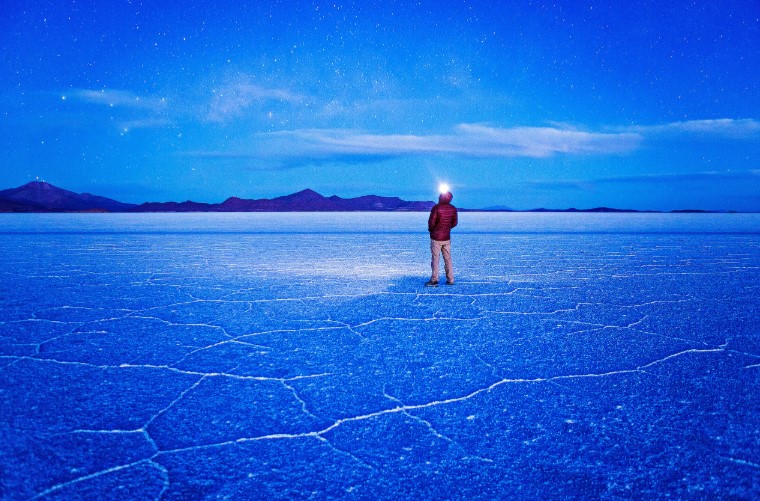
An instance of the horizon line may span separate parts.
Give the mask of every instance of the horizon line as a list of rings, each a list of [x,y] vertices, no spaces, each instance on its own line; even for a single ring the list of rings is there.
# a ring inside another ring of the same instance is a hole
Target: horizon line
[[[325,199],[336,198],[346,201],[367,197],[375,197],[383,199],[396,199],[408,204],[436,204],[434,200],[406,200],[396,196],[386,196],[369,194],[345,198],[338,195],[326,196],[311,188],[306,188],[289,194],[276,196],[271,198],[243,198],[233,195],[218,203],[198,202],[189,199],[181,202],[174,201],[130,203],[90,193],[77,193],[57,186],[44,180],[36,179],[18,187],[0,190],[0,193],[20,189],[26,186],[37,184],[47,185],[79,196],[86,195],[105,199],[128,207],[127,210],[113,210],[94,208],[79,210],[54,209],[37,205],[28,200],[0,197],[0,199],[12,202],[32,204],[31,209],[37,208],[43,210],[19,211],[0,211],[0,213],[78,213],[98,211],[112,213],[123,213],[132,212],[131,209],[147,205],[173,205],[194,204],[211,207],[220,206],[232,199],[250,202],[272,201],[306,192],[311,192]],[[742,214],[756,214],[760,211],[745,211],[722,209],[710,209],[688,208],[666,210],[621,208],[602,206],[583,208],[572,207],[561,209],[555,208],[537,207],[529,209],[515,209],[496,205],[481,208],[458,207],[461,212],[478,212],[557,213],[652,213],[667,214],[671,213]],[[168,210],[145,211],[158,213],[185,212],[238,212],[242,213],[249,212],[426,212],[428,208],[380,209],[373,210],[333,209],[307,210],[296,209],[280,210],[276,209],[237,211],[191,210],[176,211]]]

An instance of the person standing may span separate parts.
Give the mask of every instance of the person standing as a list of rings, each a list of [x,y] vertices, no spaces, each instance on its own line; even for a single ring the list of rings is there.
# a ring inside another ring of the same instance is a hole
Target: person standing
[[[424,286],[438,287],[439,273],[439,264],[440,256],[443,255],[447,285],[454,285],[454,274],[451,253],[451,239],[450,232],[458,223],[457,209],[451,203],[453,196],[449,190],[439,195],[439,202],[432,207],[428,222],[428,228],[430,235],[431,263],[432,273],[431,278]]]

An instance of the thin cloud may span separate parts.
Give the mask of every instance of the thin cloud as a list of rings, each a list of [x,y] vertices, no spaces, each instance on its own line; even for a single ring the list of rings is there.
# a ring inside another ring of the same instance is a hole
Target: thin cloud
[[[673,185],[695,183],[718,183],[731,182],[760,183],[760,170],[739,170],[735,171],[709,171],[685,173],[662,173],[647,175],[606,177],[588,180],[562,180],[540,181],[527,181],[525,185],[543,190],[560,191],[595,191],[599,185],[615,185],[632,184],[655,185]]]
[[[472,124],[463,124],[458,127],[459,135],[467,144],[470,140],[477,156],[479,151],[484,156],[506,156],[547,157],[557,154],[624,154],[636,150],[642,139],[639,134],[626,132],[622,133],[601,133],[582,131],[570,128],[540,127],[495,128]]]
[[[429,155],[465,158],[546,158],[558,155],[590,156],[609,155],[624,155],[642,149],[647,138],[665,135],[710,135],[728,138],[750,138],[760,134],[760,122],[749,119],[722,119],[678,122],[655,126],[641,126],[621,128],[612,132],[583,131],[563,123],[545,127],[519,127],[501,128],[478,124],[460,124],[446,134],[376,134],[347,129],[301,129],[275,132],[256,135],[249,144],[234,151],[211,152],[190,152],[185,154],[201,158],[256,159],[258,168],[284,168],[308,164],[331,162],[362,163],[402,157]],[[634,178],[616,178],[623,182],[655,182],[653,177],[642,177],[641,181]],[[258,89],[251,96],[277,95]],[[586,182],[577,187],[584,190],[592,189]],[[612,178],[595,182],[616,182]]]
[[[533,181],[526,181],[522,183],[526,187],[545,191],[568,192],[593,192],[597,190],[596,184],[592,181],[566,180],[559,180],[543,181],[535,180]]]
[[[751,138],[760,136],[760,121],[752,119],[733,119],[726,118],[722,119],[681,121],[661,125],[643,126],[632,126],[622,130],[646,135],[687,135],[716,136],[736,139]]]
[[[618,184],[625,183],[668,184],[688,182],[709,181],[747,180],[757,182],[760,178],[760,170],[740,170],[734,171],[730,170],[728,171],[709,171],[685,173],[670,173],[648,175],[630,176],[622,176],[598,179],[596,183]]]
[[[636,150],[641,140],[640,135],[632,133],[598,133],[547,127],[496,128],[473,124],[461,124],[452,133],[435,135],[370,134],[341,129],[307,129],[263,134],[256,137],[250,152],[190,152],[190,156],[210,158],[256,158],[290,164],[299,163],[333,161],[369,161],[407,156],[430,155],[478,158],[548,157],[559,154],[595,155],[623,154]]]
[[[290,104],[298,104],[303,102],[307,97],[283,88],[269,88],[245,81],[225,85],[213,91],[213,97],[210,104],[206,119],[213,122],[223,122],[244,116],[247,110],[258,105],[268,105],[273,103]]]
[[[156,111],[164,111],[168,106],[168,101],[164,98],[148,97],[138,95],[132,92],[123,90],[98,90],[78,89],[63,95],[63,99],[67,100],[70,99],[86,103],[118,108],[142,109]]]
[[[143,120],[134,120],[119,122],[119,128],[124,132],[139,129],[146,129],[161,128],[161,129],[175,125],[171,120],[165,119],[147,119]]]

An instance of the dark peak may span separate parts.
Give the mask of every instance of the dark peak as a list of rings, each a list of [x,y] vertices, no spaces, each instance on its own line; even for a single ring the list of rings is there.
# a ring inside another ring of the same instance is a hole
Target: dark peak
[[[44,181],[36,180],[16,188],[0,191],[0,197],[24,203],[35,209],[43,209],[47,211],[120,211],[129,208],[133,204],[124,204],[114,200],[86,193],[80,194],[57,187]]]
[[[244,200],[240,198],[235,196],[232,196],[228,198],[223,202],[221,203],[232,203],[241,201]]]
[[[324,196],[311,189],[305,189],[298,192],[288,195],[277,197],[272,200],[287,200],[291,199],[300,200],[323,200],[326,198]]]
[[[315,197],[324,198],[323,195],[322,195],[315,191],[308,188],[295,193],[289,196]]]
[[[38,188],[55,187],[49,183],[42,181],[35,180],[35,181],[30,182],[23,185],[19,188],[25,188],[27,187],[32,188]]]
[[[245,204],[255,202],[260,202],[266,199],[259,200],[242,198],[235,196],[231,196],[223,201],[220,205],[237,204]]]
[[[16,188],[7,189],[0,192],[4,196],[17,199],[30,200],[42,200],[59,199],[69,197],[73,197],[80,196],[75,193],[55,186],[43,181],[33,181]]]
[[[75,193],[58,187],[44,181],[33,181],[13,189],[15,191],[51,191],[69,193]]]

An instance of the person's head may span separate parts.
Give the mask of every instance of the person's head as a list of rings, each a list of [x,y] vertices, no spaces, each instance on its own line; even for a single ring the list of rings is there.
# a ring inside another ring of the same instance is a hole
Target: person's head
[[[446,192],[439,195],[439,203],[449,203],[452,201],[453,197],[452,193],[449,191]]]

